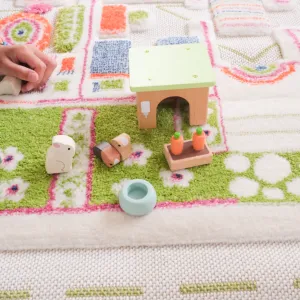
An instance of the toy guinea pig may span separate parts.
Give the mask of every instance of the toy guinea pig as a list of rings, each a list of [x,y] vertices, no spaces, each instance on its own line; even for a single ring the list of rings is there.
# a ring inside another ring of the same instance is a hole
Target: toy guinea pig
[[[96,145],[93,149],[95,156],[102,160],[105,164],[107,166],[111,168],[112,167],[117,164],[121,161],[121,157],[119,152],[110,144],[107,142],[101,142],[100,144]]]
[[[132,151],[131,139],[129,135],[125,133],[123,133],[121,134],[110,141],[110,144],[119,152],[121,156],[121,160],[123,161],[125,160],[131,155]]]
[[[93,149],[95,156],[102,160],[108,167],[111,167],[117,164],[121,161],[125,160],[131,155],[132,151],[131,139],[129,135],[125,133],[123,133],[111,140],[110,143],[106,142],[102,142],[93,148]]]

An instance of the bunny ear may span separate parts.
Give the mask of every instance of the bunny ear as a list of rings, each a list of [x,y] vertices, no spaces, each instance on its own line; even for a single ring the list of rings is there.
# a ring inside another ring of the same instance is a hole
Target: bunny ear
[[[56,148],[60,148],[60,144],[56,143],[55,143],[52,145]]]

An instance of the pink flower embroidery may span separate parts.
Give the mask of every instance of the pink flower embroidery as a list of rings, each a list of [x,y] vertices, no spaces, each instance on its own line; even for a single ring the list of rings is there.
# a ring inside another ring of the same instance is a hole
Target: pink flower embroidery
[[[26,190],[28,189],[30,183],[24,182],[21,178],[17,178],[6,182],[0,182],[0,201],[9,200],[14,202],[18,202],[24,198]]]
[[[172,187],[174,186],[187,187],[189,186],[189,182],[193,179],[194,179],[194,175],[191,171],[187,170],[181,170],[173,172],[164,170],[163,169],[160,173],[160,177],[163,181],[165,187]]]
[[[18,184],[14,184],[8,188],[6,192],[7,195],[14,195],[19,191],[19,187]]]
[[[53,7],[52,6],[48,4],[41,3],[39,4],[33,4],[29,6],[24,9],[24,12],[38,14],[44,14],[52,10]]]
[[[151,150],[145,148],[144,145],[140,144],[133,144],[132,147],[133,152],[132,153],[129,158],[124,161],[124,165],[127,166],[132,166],[133,164],[137,164],[143,166],[147,164],[147,162],[148,158],[152,155],[152,151],[149,151]]]
[[[8,147],[2,152],[1,148],[0,151],[0,157],[2,162],[0,164],[0,170],[1,168],[4,169],[6,171],[12,171],[16,169],[18,164],[24,157],[22,153],[18,151],[19,150],[15,147]]]

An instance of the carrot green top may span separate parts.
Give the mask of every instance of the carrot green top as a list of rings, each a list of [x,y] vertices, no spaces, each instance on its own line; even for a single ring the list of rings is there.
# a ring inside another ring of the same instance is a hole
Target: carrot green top
[[[198,127],[197,129],[196,127],[196,131],[197,135],[202,135],[203,130],[202,127]]]
[[[177,139],[179,139],[181,135],[180,132],[175,132],[174,134],[174,138]]]
[[[193,88],[210,87],[215,85],[215,76],[206,47],[202,44],[197,43],[193,44],[187,44],[147,47],[130,48],[129,54],[130,86],[132,92],[156,91]]]

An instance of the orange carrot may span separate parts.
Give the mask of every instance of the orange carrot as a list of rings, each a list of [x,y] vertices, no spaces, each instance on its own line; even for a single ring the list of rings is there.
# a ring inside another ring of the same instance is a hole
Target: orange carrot
[[[183,150],[183,146],[184,142],[183,137],[180,133],[181,132],[175,132],[171,139],[171,151],[173,155],[179,155],[181,154]]]
[[[192,140],[194,150],[196,151],[200,151],[204,149],[205,145],[205,143],[206,137],[204,132],[202,128],[200,127],[199,126],[196,130],[196,132],[194,132]]]

